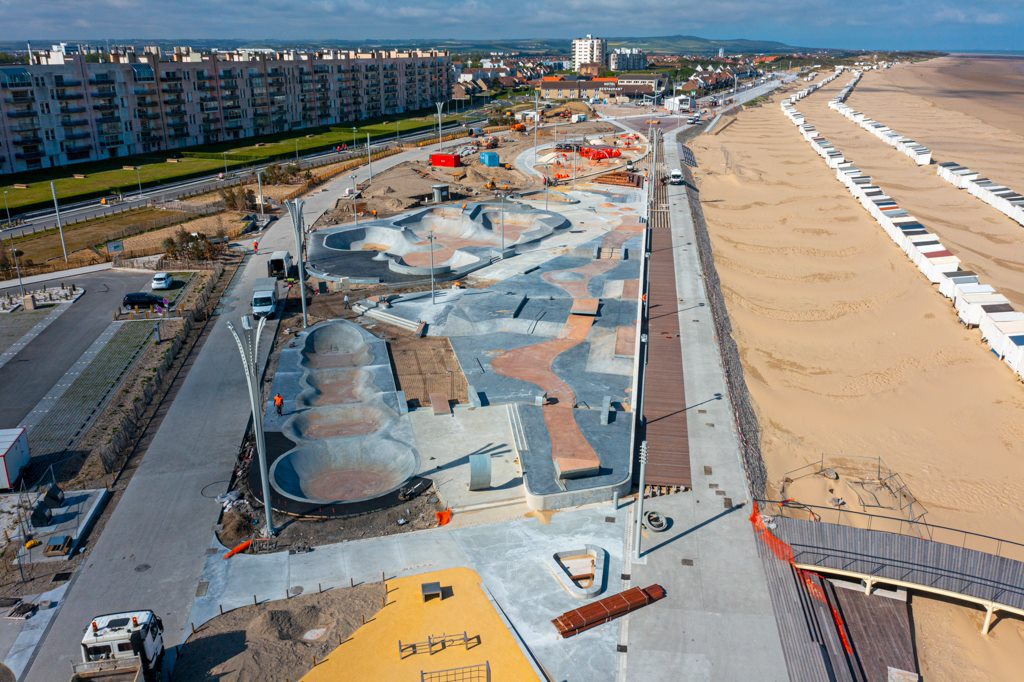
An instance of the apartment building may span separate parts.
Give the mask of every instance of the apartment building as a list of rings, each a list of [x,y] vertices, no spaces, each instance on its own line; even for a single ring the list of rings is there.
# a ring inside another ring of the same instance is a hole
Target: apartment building
[[[642,49],[636,48],[615,48],[609,56],[609,68],[613,71],[643,70],[647,68],[647,55]]]
[[[595,63],[603,66],[607,64],[607,40],[599,38],[594,38],[591,34],[587,34],[584,38],[572,40],[573,69],[578,71],[581,65]]]
[[[171,149],[360,120],[427,108],[450,97],[452,81],[449,53],[441,51],[326,51],[306,52],[243,51],[204,53],[181,47],[164,56],[155,47],[142,53],[123,51],[103,55],[104,62],[86,61],[83,56],[55,46],[55,50],[33,53],[31,65],[0,67],[0,173],[4,174],[87,161],[158,152]]]

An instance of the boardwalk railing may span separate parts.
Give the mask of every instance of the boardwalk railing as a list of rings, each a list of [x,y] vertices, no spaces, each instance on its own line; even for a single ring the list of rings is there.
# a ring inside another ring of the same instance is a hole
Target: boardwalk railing
[[[771,532],[792,549],[794,565],[798,568],[819,571],[861,580],[868,591],[876,584],[882,583],[937,594],[978,604],[987,610],[982,632],[986,634],[997,611],[1024,614],[1024,544],[950,527],[859,512],[780,501],[757,500],[758,506]]]

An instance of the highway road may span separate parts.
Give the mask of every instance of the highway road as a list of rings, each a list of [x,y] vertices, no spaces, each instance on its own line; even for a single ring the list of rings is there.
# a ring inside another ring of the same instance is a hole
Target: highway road
[[[260,170],[276,163],[290,163],[285,159],[274,161],[192,179],[167,183],[125,196],[123,201],[101,205],[97,199],[61,204],[60,215],[63,224],[99,217],[199,193],[210,192],[239,184]],[[56,227],[57,221],[56,212],[48,209],[12,216],[21,220],[15,227],[0,229],[1,237],[18,236]],[[351,157],[353,151],[349,149],[342,152],[319,152],[298,156],[298,165],[305,168],[328,164]],[[403,136],[397,139],[407,141],[428,139],[438,134],[435,130]],[[386,148],[395,143],[396,139],[386,139],[371,145],[371,152]],[[458,122],[445,125],[443,129],[448,130],[465,126],[479,125],[484,119],[464,123]]]

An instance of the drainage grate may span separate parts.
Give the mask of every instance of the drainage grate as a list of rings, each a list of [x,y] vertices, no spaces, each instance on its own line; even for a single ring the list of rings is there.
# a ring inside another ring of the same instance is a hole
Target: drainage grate
[[[198,585],[195,595],[197,598],[206,596],[208,589],[209,585],[209,581],[201,581]]]
[[[712,475],[712,468],[713,467],[705,465],[707,466],[704,466],[704,473],[707,477],[708,476]]]
[[[723,501],[724,503],[724,508],[729,509],[733,507],[733,503],[731,498],[727,497],[725,497]]]
[[[628,573],[622,573],[620,577],[621,579],[622,580],[627,581],[631,579],[630,574]]]
[[[715,489],[715,494],[720,496],[724,496],[726,494],[724,490],[718,489],[716,491]]]
[[[691,559],[681,559],[681,565],[684,566],[693,566],[695,562]]]
[[[604,517],[605,522],[610,523],[615,523],[616,521],[616,517],[612,516],[608,516]]]
[[[616,647],[616,651],[619,653],[627,653],[627,645],[625,644],[618,644]]]

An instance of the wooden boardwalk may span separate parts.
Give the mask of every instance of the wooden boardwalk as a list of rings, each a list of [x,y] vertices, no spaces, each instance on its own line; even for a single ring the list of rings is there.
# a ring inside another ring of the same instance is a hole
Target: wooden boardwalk
[[[685,408],[686,404],[679,325],[679,300],[675,281],[676,274],[673,243],[666,205],[666,188],[656,179],[664,174],[664,168],[658,168],[652,190],[654,194],[650,218],[650,250],[647,318],[648,353],[644,376],[643,412],[647,453],[645,484],[651,486],[692,487],[688,434]]]

